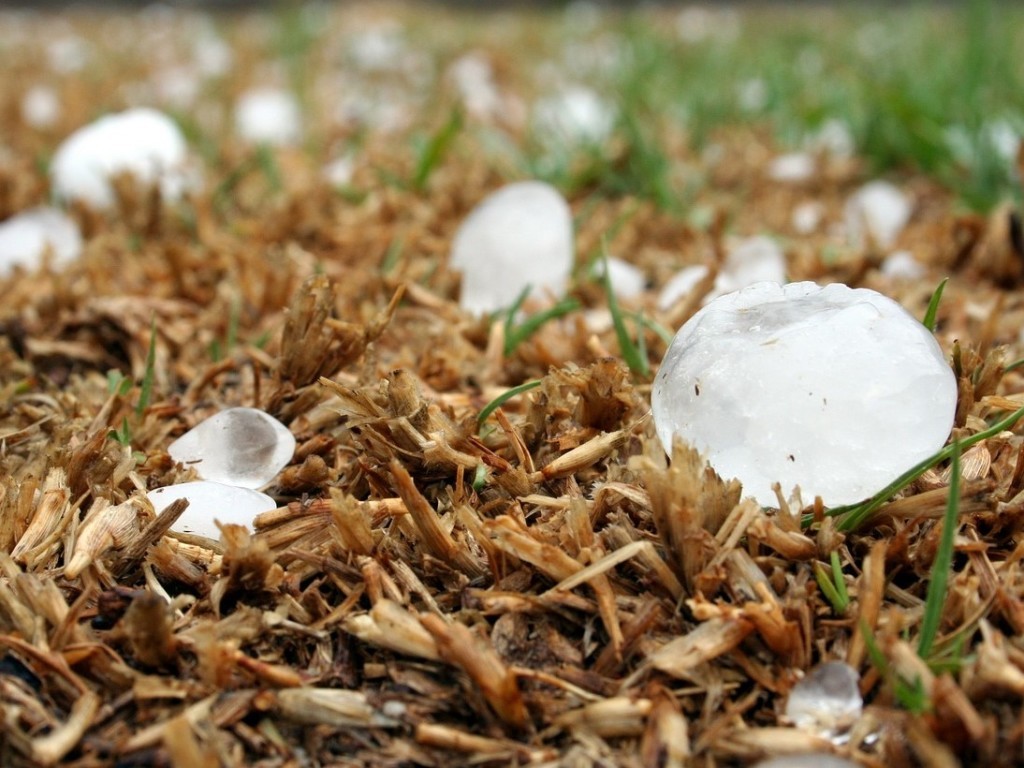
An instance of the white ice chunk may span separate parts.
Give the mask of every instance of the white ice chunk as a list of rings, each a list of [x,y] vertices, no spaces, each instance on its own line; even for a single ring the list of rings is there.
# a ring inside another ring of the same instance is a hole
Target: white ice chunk
[[[459,94],[459,98],[469,114],[478,119],[491,119],[500,114],[502,106],[502,98],[496,83],[493,68],[489,59],[481,52],[471,52],[461,56],[452,63],[447,73]]]
[[[0,223],[0,278],[10,274],[17,265],[30,271],[39,267],[48,248],[51,255],[53,267],[60,266],[78,257],[82,249],[82,238],[76,223],[59,209],[48,207],[37,207],[20,213]]]
[[[913,254],[905,250],[900,250],[891,254],[884,259],[880,267],[881,274],[896,280],[914,281],[922,278],[927,272],[926,268],[914,258]]]
[[[859,689],[859,674],[848,664],[841,661],[829,661],[818,665],[793,687],[786,702],[785,717],[797,727],[811,730],[830,738],[847,729],[860,717],[863,707],[863,702]]]
[[[463,272],[460,305],[473,314],[493,312],[511,305],[528,285],[535,296],[564,295],[573,264],[573,239],[571,211],[566,201],[556,189],[543,182],[525,181],[507,185],[496,191],[479,203],[460,226],[453,240],[450,265]]]
[[[221,534],[214,521],[242,525],[252,530],[254,517],[258,514],[276,509],[276,502],[266,494],[247,488],[242,488],[209,481],[194,481],[152,490],[146,493],[158,514],[173,502],[181,498],[188,499],[189,505],[172,527],[172,531],[203,536],[208,538],[219,539]]]
[[[768,177],[774,181],[786,183],[798,183],[806,181],[813,177],[816,170],[814,157],[807,152],[794,152],[777,156],[770,163],[768,167]]]
[[[839,118],[830,118],[823,123],[816,133],[808,138],[808,147],[813,150],[824,151],[836,158],[844,159],[852,156],[856,147],[854,137],[847,123]]]
[[[338,188],[343,188],[351,184],[355,170],[355,157],[351,154],[345,154],[329,162],[323,167],[322,172],[323,178],[331,185]]]
[[[76,131],[63,142],[55,153],[50,170],[53,188],[57,198],[82,201],[96,208],[110,208],[116,199],[110,180],[122,173],[132,174],[141,184],[158,184],[165,199],[177,200],[193,181],[187,166],[187,147],[184,137],[174,122],[164,114],[150,108],[137,108],[105,116]]]
[[[264,143],[277,146],[284,146],[297,143],[300,139],[302,132],[302,124],[301,111],[297,100],[291,92],[275,88],[263,87],[250,90],[241,95],[235,105],[234,118],[236,132],[243,140],[254,143]]]
[[[614,106],[591,89],[584,86],[571,86],[554,95],[539,100],[534,109],[534,128],[543,140],[569,145],[586,144],[600,144],[608,138],[614,125],[616,114]]]
[[[170,444],[168,452],[175,461],[194,467],[202,478],[220,483],[249,488],[257,488],[267,485],[288,463],[294,454],[296,442],[291,432],[276,419],[261,410],[250,408],[231,408],[220,412],[202,422]]]
[[[661,289],[658,298],[658,306],[660,310],[667,311],[678,301],[692,292],[695,287],[708,274],[708,268],[703,265],[692,265],[682,269],[670,278]]]
[[[53,126],[59,118],[61,113],[61,103],[55,90],[49,86],[35,85],[26,91],[21,102],[21,112],[22,118],[26,124],[34,128],[45,129]]]
[[[799,234],[807,235],[813,232],[819,227],[825,212],[824,207],[819,201],[804,201],[795,206],[792,212],[791,222],[794,230]]]
[[[857,502],[867,497],[943,446],[952,426],[957,396],[956,380],[933,336],[897,303],[873,290],[801,282],[787,285],[760,283],[710,302],[680,329],[666,354],[653,386],[652,405],[657,433],[667,449],[676,435],[698,447],[722,476],[739,478],[746,492],[764,506],[776,506],[772,485],[777,480],[786,494],[797,484],[808,501],[819,495],[831,506]]]
[[[876,180],[863,186],[849,198],[844,209],[844,217],[851,242],[862,245],[869,236],[878,247],[887,248],[893,244],[910,218],[912,205],[906,195],[894,185],[886,181]]]
[[[638,267],[622,259],[610,256],[607,260],[607,266],[612,290],[617,298],[626,299],[636,297],[645,290],[647,279],[645,273]],[[595,278],[602,279],[605,271],[605,261],[601,259],[594,263],[593,272]]]
[[[739,240],[729,245],[725,259],[719,271],[711,297],[734,291],[756,283],[768,281],[780,283],[785,281],[786,262],[782,249],[771,237],[760,235]]]

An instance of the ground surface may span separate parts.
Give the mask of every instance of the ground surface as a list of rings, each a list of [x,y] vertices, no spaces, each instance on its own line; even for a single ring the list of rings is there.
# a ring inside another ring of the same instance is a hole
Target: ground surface
[[[1024,404],[1020,334],[1024,313],[1012,153],[999,155],[980,115],[1018,125],[1010,10],[865,19],[827,13],[682,15],[669,8],[618,18],[578,4],[554,15],[462,16],[371,6],[206,19],[154,8],[136,16],[6,16],[0,25],[0,220],[48,199],[47,161],[62,137],[104,111],[145,103],[168,109],[185,129],[204,180],[192,198],[172,206],[125,182],[115,213],[74,210],[87,242],[72,265],[0,279],[0,748],[3,765],[749,765],[764,755],[832,751],[875,766],[1024,763],[1023,438],[990,427]],[[648,417],[651,373],[629,371],[607,312],[607,296],[587,268],[602,246],[646,271],[650,290],[623,305],[635,341],[637,310],[652,372],[666,349],[659,328],[675,329],[699,306],[699,295],[661,311],[656,292],[682,266],[719,261],[732,235],[772,234],[785,246],[789,278],[876,287],[922,317],[935,286],[948,275],[936,335],[961,379],[956,438],[995,432],[966,451],[949,586],[930,601],[951,473],[942,460],[853,529],[821,510],[760,510],[681,448],[668,465]],[[458,309],[458,278],[445,264],[457,222],[488,192],[509,180],[541,175],[565,191],[576,215],[578,308],[520,340],[516,323],[470,318]],[[171,440],[219,408],[260,406],[287,423],[300,443],[294,460],[270,489],[280,508],[256,521],[257,535],[227,528],[220,543],[161,536],[140,492],[190,478],[165,452]],[[913,199],[914,215],[896,244],[926,266],[923,278],[896,281],[877,269],[888,251],[848,239],[842,203],[864,180],[884,172]],[[823,659],[846,659],[858,672],[867,708],[841,745],[779,718],[789,689]],[[255,149],[233,138],[229,104],[247,85],[270,82],[293,88],[304,102],[304,140],[293,148]],[[533,99],[582,81],[618,107],[612,133],[583,148],[529,129]],[[806,142],[833,113],[853,127],[854,151],[811,145],[816,172],[798,183],[770,180],[771,159]],[[491,65],[500,101],[461,109],[449,65],[470,51]],[[26,124],[21,98],[40,83],[58,93],[61,114],[45,128]],[[82,521],[138,498],[137,518],[81,544]],[[230,68],[199,78],[196,46],[228,43]],[[794,230],[793,208],[820,202],[821,223],[808,232]],[[322,166],[350,156],[353,175],[338,187],[323,179]],[[919,656],[927,614],[942,614],[935,643]],[[92,563],[71,579],[64,568],[77,545]],[[484,413],[495,397],[531,380],[541,384]],[[961,123],[968,150],[940,130]]]

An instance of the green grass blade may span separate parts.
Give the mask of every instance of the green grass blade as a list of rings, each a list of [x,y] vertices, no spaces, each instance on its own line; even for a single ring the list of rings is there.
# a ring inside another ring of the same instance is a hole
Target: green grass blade
[[[922,323],[930,332],[934,333],[937,325],[937,320],[936,320],[938,308],[945,288],[949,278],[947,277],[941,281],[934,291],[931,297],[924,317]]]
[[[842,604],[841,613],[850,605],[850,600],[838,552],[834,551],[830,553],[830,561],[834,586]]]
[[[924,659],[930,655],[940,625],[947,592],[948,579],[952,561],[955,534],[958,527],[960,492],[960,443],[954,441],[951,465],[951,475],[947,505],[940,542],[932,567],[918,647],[918,655]]]
[[[156,336],[156,322],[155,317],[151,321],[151,327],[149,343],[149,348],[147,354],[145,371],[135,412],[137,417],[141,418],[151,399],[155,372]]]
[[[535,388],[541,384],[541,380],[531,380],[512,388],[495,398],[483,408],[477,418],[478,425],[482,425],[492,413],[509,400],[519,395]]]
[[[621,353],[630,370],[635,374],[647,378],[650,374],[650,365],[646,355],[632,339],[629,334],[625,324],[624,315],[615,296],[611,283],[610,272],[607,261],[607,249],[603,248],[602,257],[604,261],[602,280],[608,304]],[[639,335],[642,336],[643,330],[642,325],[639,329]]]
[[[832,606],[834,613],[840,615],[844,612],[846,607],[843,603],[843,600],[831,578],[828,569],[819,562],[815,562],[814,567],[814,573],[816,581],[821,591]]]
[[[528,317],[521,323],[506,331],[504,352],[506,356],[510,355],[521,343],[530,337],[549,321],[567,315],[581,307],[580,302],[573,298],[567,298],[544,310]]]
[[[424,145],[417,159],[412,181],[413,188],[420,192],[424,189],[429,178],[462,128],[463,120],[461,111],[456,109],[445,123]]]

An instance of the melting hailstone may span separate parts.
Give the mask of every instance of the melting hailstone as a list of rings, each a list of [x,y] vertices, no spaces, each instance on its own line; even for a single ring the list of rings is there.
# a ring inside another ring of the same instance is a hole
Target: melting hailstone
[[[194,466],[203,479],[246,488],[259,488],[269,483],[290,461],[294,453],[296,442],[291,432],[276,419],[257,408],[228,408],[205,420],[170,444],[168,451],[174,460],[185,465]]]
[[[295,96],[290,92],[275,88],[262,87],[247,91],[240,96],[234,108],[234,119],[236,132],[243,140],[257,144],[263,143],[275,146],[284,146],[297,143],[302,137],[302,119],[300,106]]]
[[[50,171],[54,193],[60,199],[81,201],[100,209],[111,208],[116,200],[111,180],[122,173],[130,174],[143,185],[158,185],[165,199],[176,200],[194,183],[194,176],[187,164],[187,144],[176,124],[166,115],[150,108],[137,108],[102,117],[74,132],[58,148],[53,158]]]
[[[859,675],[850,665],[840,661],[829,661],[818,665],[792,688],[785,709],[785,717],[799,728],[810,729],[830,737],[850,727],[860,717],[863,707],[863,701],[859,689]]]
[[[957,393],[956,380],[933,336],[896,302],[872,290],[803,282],[784,285],[760,283],[716,299],[697,312],[676,334],[653,384],[652,405],[657,434],[668,449],[676,435],[705,453],[711,465],[724,477],[736,477],[761,506],[776,506],[772,483],[779,481],[785,494],[798,484],[806,501],[819,494],[828,506],[855,503],[875,493],[906,470],[942,447],[953,424]]]
[[[512,305],[525,288],[530,287],[534,296],[564,295],[573,263],[573,239],[571,210],[562,195],[550,185],[536,181],[525,181],[507,185],[494,192],[477,205],[458,229],[453,241],[450,263],[453,268],[462,271],[461,307],[476,315],[493,312]]]
[[[209,481],[194,481],[152,490],[147,495],[158,515],[174,501],[183,498],[189,500],[189,505],[171,528],[175,532],[198,535],[219,540],[220,532],[215,523],[244,525],[251,530],[253,517],[276,508],[276,502],[270,497],[258,491]]]

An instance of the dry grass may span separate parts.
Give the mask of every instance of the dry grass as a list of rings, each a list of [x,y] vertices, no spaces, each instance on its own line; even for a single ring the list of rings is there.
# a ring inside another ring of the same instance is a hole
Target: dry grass
[[[467,135],[419,190],[382,182],[383,174],[409,178],[412,156],[370,132],[356,168],[357,199],[339,195],[317,176],[324,147],[274,152],[283,188],[253,170],[228,189],[216,188],[249,151],[225,138],[196,197],[175,208],[126,184],[114,215],[75,212],[89,237],[84,256],[65,270],[19,275],[0,283],[0,713],[4,765],[739,765],[765,755],[830,750],[872,767],[1024,762],[1024,572],[1024,438],[1007,431],[965,454],[960,524],[936,657],[927,665],[913,651],[950,478],[940,467],[881,510],[866,528],[844,536],[827,517],[802,530],[797,509],[761,510],[680,446],[669,464],[649,422],[649,383],[633,378],[618,358],[614,330],[592,332],[577,312],[502,355],[501,329],[459,312],[456,276],[446,268],[448,242],[461,217],[504,177]],[[578,253],[591,254],[610,230],[609,249],[648,270],[654,287],[635,306],[673,328],[697,308],[693,301],[659,313],[654,290],[679,266],[721,259],[724,222],[740,232],[774,231],[786,234],[791,277],[878,287],[920,316],[940,275],[952,275],[939,315],[941,344],[960,361],[959,437],[977,433],[1024,398],[1021,370],[1006,373],[1024,317],[1020,254],[1006,208],[987,218],[958,214],[947,193],[923,177],[908,180],[919,210],[902,243],[930,267],[927,281],[893,284],[875,269],[882,254],[866,249],[838,251],[827,233],[796,238],[788,213],[802,199],[822,200],[827,222],[839,219],[841,200],[863,177],[856,161],[834,163],[814,182],[782,191],[762,179],[775,148],[761,133],[740,127],[719,136],[724,160],[708,170],[703,203],[716,223],[702,230],[639,200],[575,195]],[[191,477],[165,453],[171,439],[218,409],[235,405],[262,407],[288,425],[299,441],[295,458],[271,490],[280,507],[257,520],[255,534],[227,525],[218,544],[167,533],[180,506],[155,516],[142,491]],[[0,113],[10,155],[0,168],[0,214],[21,210],[45,199],[47,179],[32,161],[99,104],[115,104],[116,75],[60,80],[69,108],[50,134],[28,131],[9,108]],[[780,720],[786,695],[803,671],[824,659],[844,659],[859,670],[868,707],[843,746]],[[113,368],[142,381],[153,320],[157,331],[153,401],[136,417],[138,390],[110,393],[105,372]],[[818,590],[814,569],[838,555],[851,603],[838,613]],[[495,396],[533,377],[541,386],[512,399],[478,428],[477,416]],[[919,683],[927,711],[910,713],[896,696],[898,679]],[[585,308],[604,308],[600,287],[582,280],[573,291]],[[241,61],[255,60],[245,29],[236,34]],[[14,105],[22,89],[15,77],[4,86],[3,104]],[[653,332],[646,341],[655,366],[665,347]],[[108,438],[127,418],[130,446]],[[7,61],[7,73],[32,73],[35,63]],[[888,661],[883,673],[869,659],[873,642]],[[514,55],[496,52],[514,82]],[[402,248],[388,271],[380,267],[397,242]],[[103,28],[95,20],[80,22],[87,36]],[[679,163],[705,162],[681,147]]]

